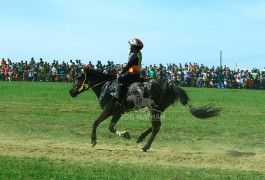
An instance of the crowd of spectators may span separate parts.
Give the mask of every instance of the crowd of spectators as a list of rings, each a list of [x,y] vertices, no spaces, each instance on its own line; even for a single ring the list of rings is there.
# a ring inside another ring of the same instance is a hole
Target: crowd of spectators
[[[170,63],[165,66],[161,64],[157,65],[156,64],[148,66],[142,67],[141,73],[142,77],[153,78],[164,81],[168,81],[176,86],[193,87],[222,88],[245,89],[265,89],[265,66],[262,70],[254,68],[250,70],[245,69],[243,70],[238,69],[236,70],[232,70],[228,67],[208,67],[202,64],[193,63],[189,62],[184,64],[179,63],[179,64]],[[5,81],[22,81],[45,82],[72,82],[74,79],[76,74],[78,74],[84,66],[88,66],[106,74],[115,75],[127,64],[116,64],[112,61],[108,61],[107,64],[102,64],[100,60],[94,65],[90,60],[88,64],[81,63],[81,60],[70,61],[70,63],[64,61],[60,63],[55,59],[51,64],[43,61],[41,57],[37,63],[34,58],[31,58],[30,62],[14,62],[9,59],[6,60],[2,58],[0,69],[0,80]]]

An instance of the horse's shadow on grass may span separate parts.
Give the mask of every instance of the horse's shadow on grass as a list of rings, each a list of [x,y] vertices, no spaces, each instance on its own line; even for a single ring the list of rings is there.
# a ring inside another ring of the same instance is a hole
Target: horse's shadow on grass
[[[113,149],[109,149],[105,148],[107,149],[101,148],[99,149],[95,149],[98,151],[105,151],[114,152],[114,151],[118,152],[125,151],[129,151],[127,150]]]
[[[245,157],[254,156],[257,154],[253,152],[242,152],[234,150],[228,150],[227,153],[227,155],[235,157]]]

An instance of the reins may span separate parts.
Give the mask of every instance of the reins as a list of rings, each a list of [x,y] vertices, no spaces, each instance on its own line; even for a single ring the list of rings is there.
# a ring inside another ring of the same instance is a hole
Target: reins
[[[90,86],[90,81],[87,81],[87,75],[85,72],[85,78],[83,82],[81,87],[79,88],[79,92],[86,90],[90,89],[88,88],[93,88],[102,84],[108,81],[116,79],[116,77],[109,78],[103,81],[92,86]]]
[[[91,88],[93,88],[102,84],[108,81],[116,79],[116,77],[111,77],[113,78],[110,78],[101,82],[90,87]],[[90,81],[89,82],[90,84]]]
[[[98,86],[106,82],[111,80],[115,80],[117,78],[115,77],[109,78],[103,81],[92,86],[90,86],[90,81],[87,81],[87,75],[85,72],[85,78],[83,82],[81,87],[79,88],[79,92],[87,90],[90,88],[93,88]],[[145,79],[149,79],[151,78],[147,78]],[[141,79],[140,77],[139,80]]]

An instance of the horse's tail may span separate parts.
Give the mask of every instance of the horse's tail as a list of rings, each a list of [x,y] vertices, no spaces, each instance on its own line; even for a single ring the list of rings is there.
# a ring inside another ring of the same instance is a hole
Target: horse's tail
[[[213,117],[219,115],[219,113],[221,110],[220,108],[216,108],[211,104],[204,106],[200,108],[194,108],[190,105],[188,103],[189,99],[190,100],[186,92],[182,88],[176,87],[172,87],[174,90],[174,94],[176,98],[176,101],[178,98],[182,105],[184,105],[188,107],[191,114],[196,117],[199,118],[203,119]]]

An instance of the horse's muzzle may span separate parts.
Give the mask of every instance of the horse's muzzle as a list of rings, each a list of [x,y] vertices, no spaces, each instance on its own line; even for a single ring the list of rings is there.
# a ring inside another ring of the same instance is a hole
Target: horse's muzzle
[[[78,95],[78,91],[73,90],[69,90],[69,93],[71,97],[76,97]]]

